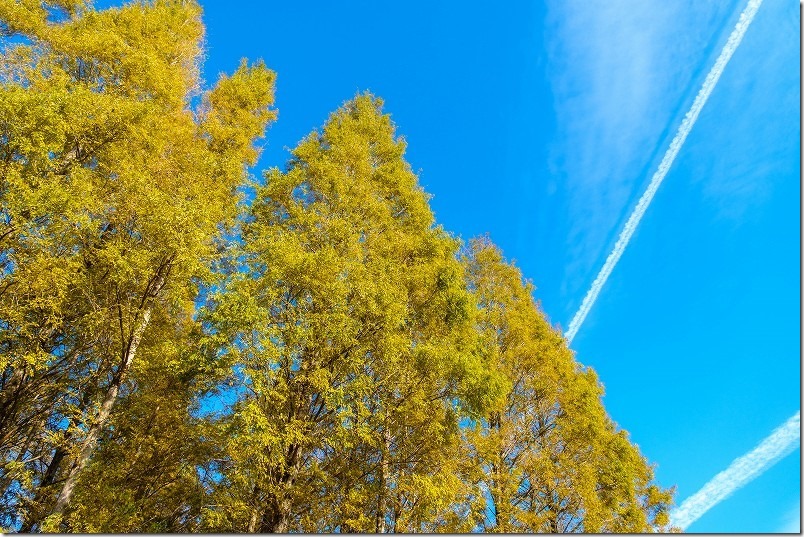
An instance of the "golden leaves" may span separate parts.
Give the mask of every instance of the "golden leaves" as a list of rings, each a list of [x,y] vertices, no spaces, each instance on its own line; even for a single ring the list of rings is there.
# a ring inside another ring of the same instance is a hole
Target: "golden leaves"
[[[524,282],[518,269],[504,261],[499,250],[486,239],[472,241],[464,259],[470,283],[479,301],[478,325],[497,350],[493,367],[506,373],[510,388],[504,409],[493,408],[466,434],[467,448],[481,473],[470,474],[477,486],[487,488],[489,505],[480,506],[484,529],[499,531],[547,531],[555,532],[646,531],[662,525],[671,495],[652,485],[652,469],[629,441],[625,432],[618,430],[606,414],[601,401],[602,389],[594,372],[577,363],[557,330],[550,326],[532,298],[530,285]],[[496,515],[486,516],[490,507]]]
[[[190,105],[198,94],[203,27],[196,2],[158,0],[99,11],[84,1],[0,0],[0,20],[6,33],[23,37],[7,45],[0,63],[0,293],[0,484],[13,492],[0,502],[0,516],[37,529],[91,531],[186,531],[190,530],[419,531],[642,531],[664,525],[671,494],[652,483],[652,468],[605,413],[595,372],[582,368],[532,298],[533,288],[487,239],[476,240],[461,257],[460,242],[436,225],[427,197],[405,158],[406,145],[377,97],[364,93],[345,103],[294,149],[286,170],[269,169],[262,184],[252,184],[245,169],[258,161],[256,141],[274,118],[274,74],[261,62],[242,64],[203,95],[198,110]],[[47,514],[68,472],[82,467],[74,501],[64,516]],[[90,426],[100,427],[100,442],[85,467],[76,464]],[[107,424],[97,411],[119,387],[122,395]],[[256,198],[245,208],[237,188],[255,186]]]

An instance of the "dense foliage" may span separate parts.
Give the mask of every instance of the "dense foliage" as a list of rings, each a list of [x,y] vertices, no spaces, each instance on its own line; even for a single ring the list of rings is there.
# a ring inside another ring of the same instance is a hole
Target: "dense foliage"
[[[4,531],[143,532],[213,531],[286,532],[540,531],[555,532],[646,531],[665,528],[671,493],[654,484],[651,467],[605,413],[596,374],[578,365],[560,333],[547,322],[518,270],[485,238],[466,246],[436,225],[425,195],[404,157],[405,145],[378,99],[365,93],[346,103],[296,147],[288,164],[253,182],[247,172],[259,157],[255,144],[276,115],[272,108],[274,74],[261,63],[245,63],[206,92],[199,87],[203,34],[200,6],[183,0],[156,0],[100,11],[81,0],[0,0],[0,33],[4,46],[0,70],[0,528]]]

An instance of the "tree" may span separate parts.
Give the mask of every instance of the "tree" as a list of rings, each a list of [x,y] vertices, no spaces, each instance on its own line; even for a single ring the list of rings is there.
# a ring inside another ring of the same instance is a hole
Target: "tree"
[[[208,528],[220,531],[408,531],[435,528],[450,516],[460,482],[453,473],[461,416],[481,410],[500,388],[495,376],[485,365],[473,331],[474,306],[456,255],[458,243],[435,225],[426,198],[404,157],[405,143],[396,136],[390,118],[381,112],[381,100],[361,94],[334,113],[320,132],[312,132],[294,151],[286,172],[271,170],[257,193],[243,232],[242,271],[211,305],[212,332],[224,336],[220,354],[233,365],[233,385],[240,386],[232,413],[221,422],[227,455],[219,470],[221,475],[207,519]]]
[[[71,531],[86,533],[156,532],[165,533],[198,531],[202,508],[207,500],[207,477],[201,470],[218,455],[218,442],[201,410],[203,398],[220,378],[207,356],[197,351],[203,346],[198,324],[189,316],[172,326],[173,332],[151,333],[151,337],[159,341],[158,345],[144,346],[138,360],[134,362],[108,426],[99,439],[98,446],[75,489],[67,522]]]
[[[480,528],[486,531],[573,532],[642,532],[664,528],[668,523],[668,509],[672,498],[671,491],[663,490],[653,483],[653,471],[625,433],[617,428],[607,415],[601,401],[602,389],[594,372],[577,363],[560,333],[550,326],[532,298],[532,285],[524,282],[518,269],[504,261],[499,250],[486,239],[472,241],[464,257],[471,289],[475,292],[480,308],[478,327],[496,352],[496,366],[508,379],[511,387],[504,405],[484,415],[467,433],[467,451],[477,465],[473,476],[478,488],[476,496],[485,498],[475,509]]]
[[[59,524],[111,418],[115,400],[137,388],[127,382],[138,359],[159,360],[160,337],[191,313],[199,284],[210,278],[210,264],[218,255],[215,238],[237,213],[236,187],[244,182],[246,166],[256,162],[254,143],[272,117],[274,75],[261,64],[242,66],[203,97],[201,109],[192,110],[191,99],[198,94],[200,47],[203,32],[199,7],[193,2],[162,0],[99,11],[79,1],[1,0],[0,26],[7,41],[0,72],[0,226],[0,477],[3,525],[13,529],[25,517],[24,528],[68,528]],[[41,522],[49,513],[53,515],[44,527]]]
[[[0,526],[6,530],[103,532],[246,531],[643,531],[665,528],[671,493],[654,485],[652,468],[605,413],[595,372],[577,365],[560,334],[548,324],[519,273],[488,241],[478,240],[460,260],[458,241],[436,225],[425,194],[405,158],[405,144],[377,97],[358,94],[299,144],[285,170],[270,169],[263,185],[249,182],[247,167],[257,163],[256,142],[272,119],[274,74],[261,63],[242,65],[207,92],[200,90],[201,9],[190,0],[151,0],[99,11],[83,0],[0,0],[0,282]],[[245,206],[242,187],[256,188]]]

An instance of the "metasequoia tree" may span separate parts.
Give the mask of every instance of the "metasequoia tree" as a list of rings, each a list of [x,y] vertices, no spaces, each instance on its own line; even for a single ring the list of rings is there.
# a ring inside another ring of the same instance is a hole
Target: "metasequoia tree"
[[[163,360],[160,347],[180,322],[190,322],[198,285],[210,277],[209,265],[217,255],[215,236],[237,213],[236,187],[244,182],[245,166],[253,164],[258,154],[252,144],[272,118],[273,74],[261,64],[242,64],[232,77],[222,77],[213,91],[202,95],[200,109],[192,110],[191,99],[199,94],[199,62],[203,32],[199,7],[191,1],[163,0],[98,11],[82,1],[0,0],[0,30],[4,39],[0,75],[0,397],[0,514],[3,526],[30,528],[70,529],[59,525],[110,421],[115,400],[138,389],[130,374],[140,360]],[[143,363],[142,374],[155,369]]]
[[[486,500],[475,504],[475,514],[479,529],[497,532],[642,532],[665,528],[671,493],[653,484],[653,471],[623,431],[618,430],[606,413],[601,401],[602,389],[593,370],[578,365],[559,331],[550,326],[532,297],[532,285],[523,282],[519,270],[503,260],[499,250],[486,239],[473,240],[464,258],[471,289],[476,293],[479,306],[478,327],[494,350],[495,366],[509,380],[510,388],[504,405],[489,412],[467,429],[468,454],[475,462],[476,497]]]
[[[268,170],[263,184],[248,183],[247,167],[257,163],[256,141],[276,114],[272,111],[274,74],[261,63],[245,63],[206,93],[200,89],[201,9],[191,0],[151,0],[99,11],[83,0],[0,0],[0,367],[0,530],[89,532],[270,531],[382,532],[455,531],[639,532],[666,528],[671,493],[654,484],[652,467],[605,413],[595,372],[578,365],[559,332],[549,325],[520,274],[487,240],[476,240],[461,257],[458,241],[436,225],[426,197],[404,156],[406,146],[378,99],[366,93],[346,103],[296,147],[285,170]],[[237,187],[254,187],[247,207]]]
[[[483,409],[500,391],[500,382],[487,366],[474,329],[475,306],[456,255],[458,243],[435,225],[426,196],[403,157],[405,146],[377,98],[361,94],[334,113],[320,132],[313,132],[294,151],[286,172],[271,169],[256,196],[243,232],[242,271],[214,301],[209,322],[222,343],[220,355],[232,365],[236,402],[230,415],[221,422],[227,457],[216,467],[221,476],[206,517],[207,527],[222,531],[408,531],[438,528],[456,515],[454,501],[463,486],[455,471],[460,417]]]
[[[210,426],[199,414],[199,397],[219,378],[198,352],[198,327],[188,320],[177,323],[179,330],[151,334],[160,344],[142,346],[142,352],[132,366],[126,386],[128,393],[118,401],[110,418],[110,425],[100,437],[99,445],[76,488],[71,504],[69,522],[70,530],[83,533],[152,532],[185,532],[198,530],[201,512],[207,498],[204,473],[198,470],[217,455],[216,444]]]

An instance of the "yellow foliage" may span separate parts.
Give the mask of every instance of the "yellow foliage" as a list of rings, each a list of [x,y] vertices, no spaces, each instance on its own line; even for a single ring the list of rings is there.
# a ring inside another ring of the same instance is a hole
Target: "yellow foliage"
[[[473,327],[474,305],[456,256],[458,243],[434,224],[426,197],[403,157],[405,146],[387,115],[381,113],[381,100],[361,94],[334,113],[321,131],[310,134],[294,151],[286,172],[271,170],[257,193],[243,237],[249,277],[238,278],[217,299],[217,313],[258,309],[238,324],[225,314],[220,328],[232,331],[226,352],[247,389],[227,423],[231,464],[221,485],[215,514],[210,513],[210,528],[229,512],[227,530],[377,531],[385,528],[409,531],[435,529],[452,507],[462,485],[452,470],[458,447],[460,416],[481,411],[499,383],[483,362]],[[252,506],[252,512],[227,509],[228,501]]]
[[[210,281],[212,264],[218,256],[218,238],[221,228],[233,224],[238,211],[236,189],[246,181],[245,166],[255,163],[257,153],[253,144],[273,118],[273,75],[262,63],[243,65],[230,77],[222,77],[198,111],[190,108],[191,99],[199,92],[199,67],[203,30],[200,7],[194,2],[171,0],[137,3],[100,11],[81,1],[52,2],[1,0],[0,20],[5,32],[18,38],[5,43],[0,69],[0,359],[5,379],[0,404],[0,472],[3,488],[21,483],[22,474],[9,465],[18,459],[53,461],[54,477],[39,465],[32,489],[18,489],[19,509],[1,515],[36,525],[51,509],[58,475],[64,481],[71,462],[80,472],[95,444],[87,428],[104,429],[108,418],[107,401],[113,402],[133,367],[142,370],[138,361],[163,360],[162,338],[193,310],[199,282]],[[47,436],[48,427],[73,431],[67,435]],[[86,436],[89,451],[77,454]],[[67,452],[66,461],[50,454]]]
[[[470,285],[477,296],[480,309],[478,327],[495,348],[496,367],[505,374],[510,384],[505,405],[489,412],[466,433],[466,450],[477,468],[466,477],[477,486],[475,495],[483,500],[474,507],[482,529],[489,531],[566,532],[641,532],[664,528],[672,493],[652,485],[653,471],[624,432],[618,429],[606,414],[601,401],[602,389],[594,372],[576,362],[559,331],[549,325],[532,296],[532,285],[523,282],[519,270],[504,261],[500,252],[486,238],[473,241],[464,258]]]
[[[364,93],[345,103],[295,148],[285,170],[269,169],[260,185],[250,182],[247,168],[258,161],[256,142],[272,120],[275,76],[262,62],[244,62],[207,92],[200,87],[203,34],[200,5],[190,0],[151,0],[99,11],[85,0],[0,0],[0,263],[0,491],[0,524],[3,530],[103,532],[272,531],[341,532],[541,531],[638,532],[666,529],[671,492],[655,485],[651,466],[604,411],[597,375],[580,365],[533,300],[531,286],[488,240],[476,240],[462,256],[460,242],[436,224],[425,194],[405,158],[406,145],[377,97]],[[255,199],[241,199],[239,187],[254,186]]]

